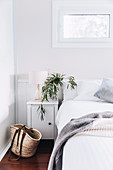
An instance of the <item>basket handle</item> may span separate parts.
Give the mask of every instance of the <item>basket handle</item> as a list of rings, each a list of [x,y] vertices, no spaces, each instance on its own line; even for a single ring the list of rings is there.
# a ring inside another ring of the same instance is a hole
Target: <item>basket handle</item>
[[[32,131],[32,133],[35,132],[31,130],[34,128],[27,128],[26,125],[23,125],[21,129],[23,129],[24,128],[26,132]]]
[[[19,154],[18,158],[15,159],[11,159],[11,152],[9,158],[8,157],[8,161],[18,161],[20,159],[22,150],[22,145],[24,138],[26,134],[26,132],[23,132],[21,141],[20,146],[20,156]],[[14,140],[16,136],[16,135],[18,131],[18,135],[17,144],[18,144],[20,133],[20,132],[22,128],[18,128],[20,129],[16,129],[16,130],[13,137],[11,144],[10,150],[10,152],[14,142]]]
[[[17,143],[17,147],[19,143],[19,140],[21,129],[26,128],[25,124],[24,126],[23,124],[22,127],[18,129],[18,134]]]

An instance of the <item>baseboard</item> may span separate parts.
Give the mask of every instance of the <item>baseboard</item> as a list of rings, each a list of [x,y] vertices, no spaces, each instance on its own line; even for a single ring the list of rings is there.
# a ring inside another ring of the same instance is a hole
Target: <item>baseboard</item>
[[[0,153],[0,161],[1,161],[6,153],[10,147],[10,139],[7,144],[2,150]]]

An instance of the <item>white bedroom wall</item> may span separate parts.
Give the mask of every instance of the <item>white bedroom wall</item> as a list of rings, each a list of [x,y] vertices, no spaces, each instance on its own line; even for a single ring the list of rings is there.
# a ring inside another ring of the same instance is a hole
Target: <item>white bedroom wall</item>
[[[43,70],[48,69],[51,71],[63,72],[69,74],[75,75],[76,78],[83,79],[90,79],[106,77],[113,77],[113,65],[112,67],[113,59],[113,48],[109,49],[93,49],[89,48],[81,49],[56,49],[51,47],[52,32],[51,25],[51,19],[52,15],[51,10],[52,0],[15,0],[15,13],[16,23],[15,21],[16,29],[16,49],[18,65],[17,64],[18,75],[25,74],[32,70]],[[107,3],[113,3],[112,0],[93,0],[89,2],[102,3],[100,4]],[[73,0],[79,3],[86,0]],[[88,1],[85,2],[88,3]]]
[[[0,0],[0,161],[3,155],[4,151],[4,150],[8,143],[10,134],[9,132],[10,128],[10,124],[14,124],[15,117],[14,112],[14,64],[13,45],[13,11],[12,6],[13,8],[12,0]]]

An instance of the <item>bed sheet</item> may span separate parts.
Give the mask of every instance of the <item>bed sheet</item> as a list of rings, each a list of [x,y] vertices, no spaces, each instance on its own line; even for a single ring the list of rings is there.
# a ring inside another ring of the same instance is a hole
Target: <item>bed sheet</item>
[[[113,170],[113,138],[108,137],[90,136],[85,136],[81,135],[79,136],[73,137],[68,140],[64,147],[63,154],[63,159],[62,170]]]

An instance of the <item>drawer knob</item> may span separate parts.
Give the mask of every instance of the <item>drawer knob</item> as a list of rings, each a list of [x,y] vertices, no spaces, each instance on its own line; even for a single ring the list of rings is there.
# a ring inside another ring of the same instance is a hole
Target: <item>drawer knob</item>
[[[52,125],[51,121],[50,123],[49,121],[48,125]]]

